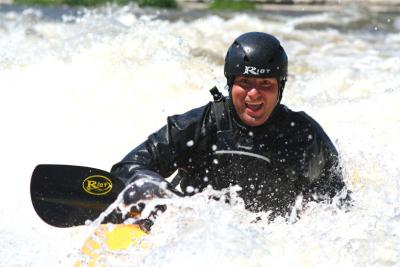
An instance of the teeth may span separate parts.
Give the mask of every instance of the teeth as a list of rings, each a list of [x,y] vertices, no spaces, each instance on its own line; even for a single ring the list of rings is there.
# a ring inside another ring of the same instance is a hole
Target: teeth
[[[259,107],[263,104],[261,103],[246,103],[247,106],[255,107]]]
[[[247,105],[253,105],[253,106],[257,105],[261,105],[263,103],[252,103],[246,102]]]

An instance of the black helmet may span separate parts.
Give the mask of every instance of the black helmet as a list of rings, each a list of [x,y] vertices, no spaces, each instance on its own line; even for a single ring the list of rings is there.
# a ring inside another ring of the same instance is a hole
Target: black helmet
[[[233,85],[234,77],[238,75],[253,77],[276,77],[278,81],[279,91],[279,101],[281,100],[283,91],[287,77],[288,60],[287,56],[278,39],[269,34],[261,32],[249,32],[239,36],[229,48],[225,58],[224,74],[227,79],[227,83],[230,89]]]

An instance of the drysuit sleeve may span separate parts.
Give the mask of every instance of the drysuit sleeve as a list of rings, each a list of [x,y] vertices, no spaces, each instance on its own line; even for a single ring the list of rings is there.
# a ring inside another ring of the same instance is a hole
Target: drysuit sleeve
[[[343,180],[342,170],[339,163],[339,159],[337,151],[333,144],[326,135],[320,140],[319,139],[320,144],[318,145],[319,151],[319,156],[317,156],[311,164],[314,165],[309,169],[320,169],[315,165],[321,165],[323,166],[317,178],[312,180],[310,188],[312,192],[320,196],[325,196],[331,198],[335,196],[340,191],[345,188],[345,184]]]
[[[150,135],[147,140],[131,151],[123,160],[112,167],[111,172],[127,184],[130,183],[132,178],[138,170],[146,170],[153,171],[164,177],[169,177],[176,170],[185,164],[193,151],[198,152],[198,143],[203,142],[210,134],[213,128],[213,125],[210,112],[211,110],[211,101],[209,104],[192,110],[183,114],[168,117],[166,125],[159,130]]]
[[[333,197],[344,189],[345,189],[345,184],[343,180],[342,170],[340,166],[338,153],[335,147],[327,135],[319,124],[311,118],[309,117],[314,129],[313,140],[309,148],[308,171],[307,175],[309,182],[304,193],[309,196],[313,195],[313,198],[317,197],[317,200],[320,200]]]

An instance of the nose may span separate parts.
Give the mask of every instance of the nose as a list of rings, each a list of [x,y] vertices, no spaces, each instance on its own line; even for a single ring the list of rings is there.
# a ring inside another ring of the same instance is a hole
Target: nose
[[[254,98],[259,96],[260,94],[257,88],[253,86],[248,92],[247,94],[251,97]]]

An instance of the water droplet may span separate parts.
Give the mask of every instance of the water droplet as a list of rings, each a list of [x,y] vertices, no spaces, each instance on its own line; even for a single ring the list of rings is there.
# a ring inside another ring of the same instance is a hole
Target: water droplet
[[[216,144],[212,145],[212,150],[215,151],[217,150],[217,146],[215,145]]]
[[[214,164],[218,164],[220,162],[216,159],[214,159],[213,162]]]
[[[194,141],[192,140],[189,141],[185,144],[189,147],[192,147],[194,145]]]
[[[187,187],[186,188],[186,192],[189,193],[193,193],[195,191],[194,188],[195,187],[189,186]]]
[[[295,122],[291,122],[290,124],[293,128],[295,126]]]
[[[310,133],[310,135],[308,135],[308,139],[311,140],[313,139],[313,137]]]

